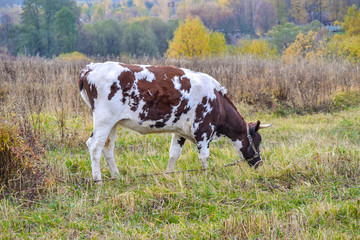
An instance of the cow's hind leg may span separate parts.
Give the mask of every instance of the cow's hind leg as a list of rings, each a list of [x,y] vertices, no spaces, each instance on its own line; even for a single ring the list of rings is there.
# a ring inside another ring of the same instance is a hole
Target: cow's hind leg
[[[113,126],[114,125],[104,124],[94,124],[94,128],[93,132],[90,137],[87,141],[86,143],[89,149],[91,159],[91,163],[93,180],[99,182],[102,180],[101,176],[100,165],[100,161],[101,153],[104,147],[106,141]]]
[[[116,135],[117,125],[114,125],[110,132],[108,137],[106,141],[102,153],[103,151],[103,155],[108,165],[110,173],[112,178],[115,179],[119,178],[119,171],[116,165],[114,157],[114,150]]]
[[[170,149],[170,157],[169,162],[167,167],[166,172],[169,173],[174,171],[175,164],[181,153],[183,145],[184,145],[186,139],[177,134],[173,134]]]

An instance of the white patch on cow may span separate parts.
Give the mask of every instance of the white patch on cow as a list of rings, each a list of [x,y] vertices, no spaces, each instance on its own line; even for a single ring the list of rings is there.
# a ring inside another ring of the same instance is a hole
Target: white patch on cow
[[[144,79],[149,82],[153,82],[151,81],[155,80],[155,75],[146,68],[143,66],[139,66],[142,67],[143,67],[143,71],[134,73],[136,80],[140,80]]]
[[[181,87],[180,80],[179,82],[179,78],[180,77],[176,76],[172,79],[173,84],[174,82],[174,87],[175,89],[180,91]]]
[[[234,147],[236,151],[241,158],[242,155],[241,150],[243,147],[242,141],[238,140],[234,141],[232,141]]]
[[[222,86],[221,86],[219,82],[214,79],[214,78],[207,74],[199,72],[195,72],[187,69],[182,69],[184,72],[186,77],[191,80],[191,86],[195,88],[200,88],[198,89],[202,91],[197,94],[204,96],[208,96],[212,101],[216,96],[214,93],[214,89],[222,93],[222,94],[226,94],[226,89]]]

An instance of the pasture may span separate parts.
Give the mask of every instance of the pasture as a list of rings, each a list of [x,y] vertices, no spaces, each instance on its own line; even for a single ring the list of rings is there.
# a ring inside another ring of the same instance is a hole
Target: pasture
[[[209,170],[206,174],[199,172],[182,172],[169,175],[140,176],[144,174],[164,172],[167,164],[171,135],[163,134],[143,136],[125,129],[118,129],[115,147],[115,159],[121,174],[120,179],[112,182],[105,161],[101,159],[104,185],[99,187],[91,181],[91,162],[85,143],[92,130],[91,111],[80,98],[77,83],[79,73],[85,62],[68,62],[21,57],[16,58],[2,57],[0,64],[0,121],[2,129],[13,128],[30,148],[41,147],[42,151],[32,150],[34,154],[23,159],[35,165],[30,173],[15,171],[13,179],[2,180],[0,187],[0,238],[13,239],[33,238],[52,239],[286,239],[355,239],[360,237],[360,95],[358,90],[360,83],[360,66],[346,62],[314,63],[302,61],[286,64],[278,60],[261,60],[248,57],[185,61],[178,61],[147,59],[119,59],[124,62],[182,66],[210,74],[226,86],[239,111],[247,121],[260,120],[264,123],[274,123],[271,128],[260,130],[263,139],[261,147],[264,164],[257,169],[250,168],[245,161],[226,169],[223,165],[238,160],[236,152],[226,138],[210,144]],[[186,142],[182,153],[175,166],[177,171],[202,168],[195,145]],[[34,155],[40,160],[31,162]],[[5,157],[2,147],[0,157]],[[16,148],[16,153],[24,153]]]

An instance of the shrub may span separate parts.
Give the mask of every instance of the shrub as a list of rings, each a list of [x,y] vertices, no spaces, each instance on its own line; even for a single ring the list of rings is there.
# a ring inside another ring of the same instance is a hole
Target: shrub
[[[256,39],[252,40],[243,40],[238,42],[238,46],[234,48],[234,54],[247,55],[251,55],[255,56],[259,58],[265,58],[277,56],[277,48],[270,45],[269,41],[260,39]]]
[[[348,108],[352,106],[355,106],[360,104],[360,91],[358,90],[350,90],[348,91],[338,91],[331,96],[333,109],[334,108],[337,109],[344,109]]]
[[[79,52],[75,51],[73,52],[69,53],[65,53],[61,54],[56,58],[59,60],[69,61],[73,62],[80,61],[90,61],[92,60],[85,55]]]
[[[324,41],[322,40],[318,37],[318,33],[313,31],[309,31],[308,34],[304,35],[304,34],[300,32],[297,36],[295,42],[290,45],[283,53],[283,58],[286,62],[294,58],[302,57],[308,59],[308,60],[321,58],[324,54],[325,52]]]
[[[0,118],[0,185],[3,186],[0,190],[0,197],[10,193],[15,193],[24,192],[28,194],[34,195],[40,190],[45,188],[52,184],[53,181],[50,176],[50,169],[43,162],[43,158],[45,157],[45,153],[39,142],[28,128],[19,127],[8,121]]]

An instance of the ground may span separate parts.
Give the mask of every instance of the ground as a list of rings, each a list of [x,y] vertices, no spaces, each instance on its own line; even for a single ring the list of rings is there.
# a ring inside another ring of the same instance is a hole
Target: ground
[[[197,172],[140,177],[141,174],[162,172],[166,169],[171,136],[167,134],[149,135],[143,136],[127,130],[118,129],[115,151],[115,158],[121,174],[120,180],[104,182],[104,186],[99,186],[88,180],[92,177],[90,159],[85,145],[79,142],[78,146],[59,145],[47,150],[47,161],[60,172],[59,181],[38,197],[31,199],[10,196],[0,200],[0,238],[16,239],[31,238],[56,239],[201,239],[314,239],[355,239],[360,237],[360,189],[359,185],[360,165],[359,143],[360,135],[359,106],[329,113],[278,116],[268,111],[256,111],[245,105],[239,105],[239,110],[247,120],[260,120],[264,123],[274,123],[271,128],[261,130],[262,139],[262,156],[265,161],[264,165],[255,170],[243,162],[233,167],[222,168],[221,165],[238,160],[237,155],[229,141],[222,139],[210,145],[210,167],[219,166],[206,174]],[[201,169],[201,162],[197,157],[196,146],[186,141],[181,157],[176,164],[176,170]],[[86,138],[91,132],[91,117],[77,116],[68,127]],[[102,174],[106,180],[110,176],[105,161],[102,159]]]

